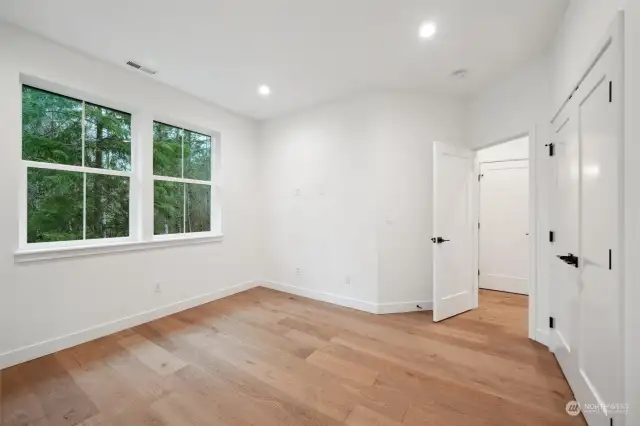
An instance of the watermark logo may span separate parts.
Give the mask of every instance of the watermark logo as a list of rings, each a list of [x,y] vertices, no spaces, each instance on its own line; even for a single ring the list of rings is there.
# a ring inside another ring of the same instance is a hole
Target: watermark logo
[[[567,413],[571,416],[577,416],[581,413],[597,413],[610,416],[616,414],[625,414],[628,410],[628,404],[624,403],[619,403],[599,404],[595,403],[587,404],[581,404],[574,400],[568,402],[565,408]]]
[[[574,417],[579,415],[581,411],[580,404],[576,401],[569,401],[566,406],[566,411],[570,416],[574,416]]]

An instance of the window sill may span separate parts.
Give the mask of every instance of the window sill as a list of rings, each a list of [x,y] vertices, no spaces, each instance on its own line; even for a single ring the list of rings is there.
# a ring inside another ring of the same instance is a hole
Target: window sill
[[[223,235],[207,234],[198,234],[200,235],[178,236],[166,236],[156,237],[152,240],[146,241],[132,241],[109,243],[98,243],[90,245],[59,247],[33,248],[19,249],[14,254],[14,261],[17,263],[26,263],[97,255],[135,251],[139,251],[189,245],[218,242],[223,240]]]

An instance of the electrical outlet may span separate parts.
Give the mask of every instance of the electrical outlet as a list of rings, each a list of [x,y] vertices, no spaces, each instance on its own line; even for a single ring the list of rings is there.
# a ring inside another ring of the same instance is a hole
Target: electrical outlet
[[[348,285],[349,284],[351,284],[351,277],[352,276],[349,275],[345,276],[345,278],[344,283]]]
[[[155,286],[155,293],[160,294],[158,293],[162,293],[161,283],[159,282],[157,282]]]
[[[299,267],[298,266],[295,270],[295,274],[298,276],[302,275],[301,274],[301,268]]]

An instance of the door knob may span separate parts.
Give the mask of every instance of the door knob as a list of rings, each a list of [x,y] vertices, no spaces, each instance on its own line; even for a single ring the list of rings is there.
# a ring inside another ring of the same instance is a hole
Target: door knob
[[[445,239],[444,239],[441,237],[436,237],[431,239],[433,243],[442,244],[442,243],[450,241],[451,240]]]
[[[579,266],[579,261],[578,257],[570,253],[567,255],[557,255],[557,257],[566,263],[573,266],[576,268],[580,267]]]

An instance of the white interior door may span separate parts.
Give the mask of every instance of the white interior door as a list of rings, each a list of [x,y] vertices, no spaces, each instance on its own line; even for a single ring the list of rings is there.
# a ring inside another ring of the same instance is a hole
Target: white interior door
[[[474,152],[445,143],[434,142],[434,222],[433,255],[434,321],[437,322],[477,307],[473,254],[474,228],[475,224],[473,207],[475,199],[474,193],[477,183]]]
[[[480,195],[479,266],[479,288],[523,294],[528,294],[529,232],[529,160],[513,160],[482,163],[480,167],[481,178],[480,183]]]
[[[622,233],[621,207],[622,145],[623,136],[622,115],[622,80],[620,76],[620,43],[616,36],[580,85],[565,109],[565,116],[556,120],[557,188],[554,221],[557,228],[557,241],[554,246],[556,253],[566,257],[554,260],[552,272],[551,311],[555,323],[551,333],[552,347],[590,426],[610,425],[611,418],[621,414],[611,409],[623,401],[622,313],[621,272]]]

